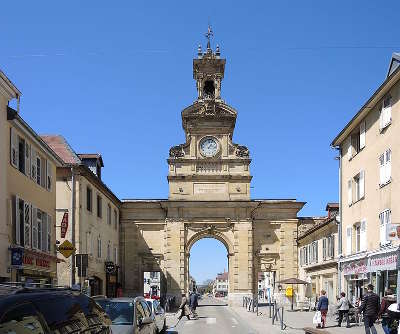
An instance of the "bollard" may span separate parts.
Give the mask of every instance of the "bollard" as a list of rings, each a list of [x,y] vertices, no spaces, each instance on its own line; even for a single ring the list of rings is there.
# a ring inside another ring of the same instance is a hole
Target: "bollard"
[[[259,304],[257,299],[256,309],[257,317],[259,314]]]
[[[271,308],[272,306],[270,301],[268,306],[269,308],[269,318],[271,318]]]
[[[284,309],[282,306],[281,311],[282,309],[281,320],[280,318],[281,322],[281,330],[284,330],[283,315]]]

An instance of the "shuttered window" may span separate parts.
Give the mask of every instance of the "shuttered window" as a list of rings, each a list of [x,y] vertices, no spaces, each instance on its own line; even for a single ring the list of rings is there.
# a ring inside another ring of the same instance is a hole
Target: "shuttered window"
[[[391,221],[391,211],[392,210],[389,209],[385,210],[379,214],[380,228],[380,244],[383,245],[390,243],[390,241],[388,241],[387,234],[387,228],[389,223],[390,225]]]
[[[348,205],[350,206],[352,203],[352,180],[350,180],[352,179],[348,180]]]
[[[50,161],[47,160],[46,175],[47,175],[46,180],[47,180],[46,185],[47,190],[50,191],[51,191],[52,185],[52,177],[53,179],[52,172],[52,166],[50,162]]]
[[[352,227],[350,226],[349,225],[346,229],[346,255],[350,255],[352,252]]]
[[[27,247],[31,247],[31,224],[32,226],[31,219],[32,218],[31,209],[32,207],[30,203],[26,202],[24,202],[24,246]]]
[[[51,253],[52,249],[52,237],[51,239],[52,231],[52,217],[49,215],[47,215],[47,247],[46,251],[49,253]]]
[[[32,206],[32,248],[37,249],[38,249],[38,210],[36,207]]]
[[[30,177],[31,169],[31,165],[30,167],[31,161],[31,147],[29,143],[27,142],[25,142],[25,168],[24,173],[29,177]]]
[[[37,176],[37,159],[36,150],[31,145],[31,175],[30,175],[32,179],[36,182]]]
[[[365,219],[363,219],[360,223],[360,251],[366,251],[367,249],[367,223]]]
[[[366,143],[366,122],[364,121],[363,120],[360,124],[360,138],[359,143],[360,149],[363,149],[365,147]]]
[[[328,239],[326,238],[324,238],[323,241],[323,260],[326,260],[327,256],[327,243]]]
[[[380,128],[381,130],[387,127],[391,122],[391,114],[392,100],[390,96],[384,98],[380,115]]]
[[[15,168],[19,168],[19,152],[18,137],[16,131],[13,129],[15,128],[10,128],[10,161],[11,165],[15,167]]]
[[[380,181],[380,185],[383,185],[391,181],[391,150],[389,149],[384,152],[384,153],[380,155],[379,160],[379,169]]]

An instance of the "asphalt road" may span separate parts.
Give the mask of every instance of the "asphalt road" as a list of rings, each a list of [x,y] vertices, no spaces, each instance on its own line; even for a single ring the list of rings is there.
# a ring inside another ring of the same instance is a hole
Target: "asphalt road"
[[[181,319],[179,323],[175,326],[178,317],[170,316],[167,319],[168,328],[166,333],[173,334],[179,333],[180,334],[219,334],[223,333],[242,334],[253,334],[256,332],[251,329],[247,323],[246,323],[227,306],[226,302],[211,298],[206,297],[199,301],[199,305],[197,309],[198,319],[196,320],[189,320],[185,317]]]

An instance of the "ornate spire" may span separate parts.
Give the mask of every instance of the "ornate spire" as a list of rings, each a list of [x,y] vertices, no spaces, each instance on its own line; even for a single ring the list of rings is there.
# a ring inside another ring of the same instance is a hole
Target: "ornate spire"
[[[206,34],[205,35],[207,39],[207,53],[210,53],[211,51],[210,38],[213,37],[213,33],[212,29],[210,25],[208,25],[208,30]]]

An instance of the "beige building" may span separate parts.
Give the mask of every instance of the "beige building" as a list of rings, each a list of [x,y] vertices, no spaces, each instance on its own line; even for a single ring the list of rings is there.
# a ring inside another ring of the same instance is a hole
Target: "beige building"
[[[322,218],[314,219],[315,223],[305,230],[300,233],[297,239],[298,243],[299,261],[299,278],[304,281],[309,282],[309,286],[301,286],[298,300],[301,301],[311,300],[313,302],[319,294],[321,290],[326,290],[330,303],[336,302],[338,283],[338,222],[337,216],[340,206],[336,203],[328,203],[326,208],[328,215]]]
[[[387,231],[392,225],[400,223],[400,207],[395,204],[400,195],[400,102],[400,69],[399,65],[400,55],[394,54],[385,80],[333,141],[332,146],[339,149],[341,166],[340,171],[341,199],[341,228],[343,244],[341,261],[342,287],[354,299],[361,297],[363,292],[363,287],[370,282],[375,285],[378,294],[382,295],[385,288],[389,287],[395,290],[397,285],[396,258],[395,247],[399,242],[389,240]]]
[[[57,240],[61,243],[69,239],[75,246],[77,254],[88,254],[88,268],[85,279],[78,278],[78,268],[72,267],[73,257],[66,259],[60,254],[58,255],[63,261],[58,264],[58,276],[59,284],[66,285],[81,283],[84,287],[90,287],[90,295],[97,295],[104,294],[111,297],[115,296],[120,274],[119,267],[119,217],[120,201],[101,179],[101,169],[103,165],[102,157],[98,154],[76,154],[62,136],[42,136],[43,140],[53,149],[64,162],[64,166],[57,169],[56,179],[57,199],[57,212],[56,216],[57,226]],[[61,222],[66,211],[68,215],[69,225],[65,235],[61,235]],[[71,235],[74,226],[75,236]]]
[[[305,203],[290,199],[274,199],[252,200],[250,196],[250,166],[251,160],[248,148],[233,142],[237,111],[226,103],[221,96],[222,80],[224,76],[226,60],[221,58],[218,46],[214,52],[208,43],[206,51],[198,50],[198,57],[193,60],[193,77],[196,81],[197,99],[182,111],[182,126],[185,133],[185,143],[171,147],[168,160],[169,199],[159,200],[123,200],[121,211],[121,254],[122,278],[125,294],[129,295],[143,292],[143,272],[156,271],[161,273],[161,294],[173,295],[180,299],[181,294],[189,289],[189,272],[190,250],[194,243],[205,237],[212,237],[222,242],[227,249],[229,285],[228,299],[232,303],[241,303],[243,297],[257,294],[257,278],[259,272],[270,272],[274,282],[286,278],[297,277],[297,228],[299,220],[297,214]]]
[[[57,283],[57,266],[55,228],[56,202],[56,191],[54,183],[54,177],[57,167],[62,165],[62,161],[21,117],[18,111],[6,105],[12,97],[18,97],[20,93],[1,72],[0,74],[1,118],[1,133],[3,137],[1,141],[2,159],[0,165],[2,182],[1,207],[1,244],[0,268],[2,281],[22,282],[28,284],[52,284]]]

